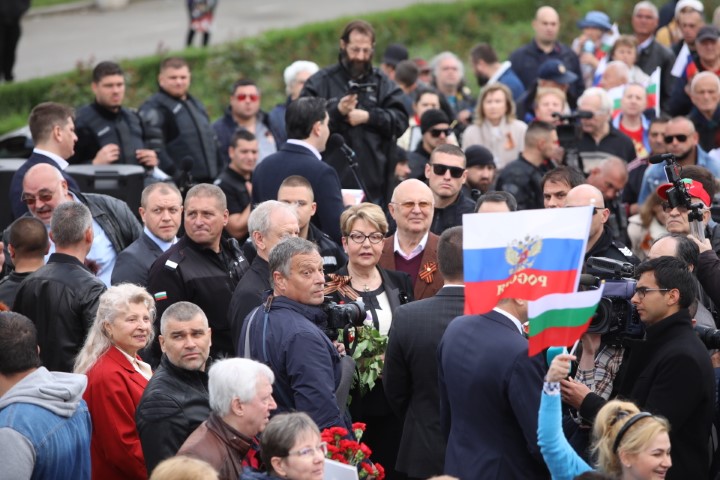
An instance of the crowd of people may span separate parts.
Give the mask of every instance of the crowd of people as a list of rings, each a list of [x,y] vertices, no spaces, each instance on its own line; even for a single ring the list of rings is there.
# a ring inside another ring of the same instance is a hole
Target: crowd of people
[[[342,428],[352,440],[352,421],[365,423],[363,439],[387,479],[424,479],[445,474],[464,479],[557,478],[708,479],[720,474],[720,405],[714,368],[720,367],[720,228],[712,215],[720,167],[720,32],[699,0],[671,0],[660,9],[646,0],[633,6],[632,32],[622,36],[606,13],[590,10],[578,23],[573,45],[560,43],[561,15],[550,6],[539,7],[532,22],[535,37],[501,62],[492,46],[482,42],[466,53],[481,92],[473,99],[459,54],[446,50],[429,61],[411,57],[403,44],[390,44],[374,68],[375,32],[370,23],[354,19],[340,33],[338,62],[324,68],[303,59],[284,69],[287,101],[267,112],[260,109],[262,92],[254,80],[243,78],[232,84],[225,113],[212,123],[201,100],[191,94],[191,69],[183,57],[168,57],[159,64],[158,91],[136,109],[124,105],[125,74],[116,62],[100,61],[91,74],[92,103],[74,109],[53,101],[36,105],[28,117],[34,152],[14,173],[5,206],[15,219],[3,232],[0,258],[0,373],[0,461],[9,478],[136,479],[320,479],[333,448],[322,440],[325,429]],[[612,328],[585,332],[574,354],[528,357],[528,301],[504,297],[485,315],[464,314],[463,215],[565,207],[593,207],[585,258],[605,257],[618,263],[635,281],[587,264],[583,274],[633,287],[608,307],[619,319]],[[139,165],[145,183],[136,213],[124,201],[98,191],[83,191],[68,165]],[[386,342],[372,354],[374,377],[361,385],[363,362],[353,354],[370,344],[347,339],[349,320]],[[704,332],[704,342],[692,331],[695,324]]]

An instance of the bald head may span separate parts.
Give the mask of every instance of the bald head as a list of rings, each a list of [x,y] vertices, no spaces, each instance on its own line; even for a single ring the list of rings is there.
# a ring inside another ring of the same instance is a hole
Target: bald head
[[[432,192],[429,186],[423,182],[417,179],[407,179],[398,185],[393,192],[392,198],[392,202],[401,202],[396,199],[411,195],[413,195],[425,193],[432,202]]]
[[[52,165],[48,164],[38,164],[29,169],[26,173],[23,179],[23,190],[22,197],[32,215],[42,221],[45,225],[49,225],[54,209],[60,204],[68,200],[68,192],[67,183],[64,179],[59,169]]]
[[[567,207],[588,206],[592,206],[601,208],[605,208],[605,205],[602,193],[599,189],[592,185],[588,184],[582,184],[570,190],[567,195]]]
[[[402,182],[395,188],[389,208],[390,213],[397,224],[397,233],[401,239],[410,236],[421,236],[429,231],[434,213],[434,198],[431,189],[424,183],[416,179],[409,179]]]
[[[532,26],[535,32],[535,41],[542,47],[551,47],[557,39],[560,26],[560,22],[558,13],[554,8],[547,6],[543,6],[538,9],[535,17],[532,23]]]

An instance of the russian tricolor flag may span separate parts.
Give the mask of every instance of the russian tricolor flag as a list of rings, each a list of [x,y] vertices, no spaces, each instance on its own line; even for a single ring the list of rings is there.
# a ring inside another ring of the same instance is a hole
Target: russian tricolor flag
[[[505,213],[484,213],[463,215],[464,276],[465,280],[465,314],[482,314],[492,310],[501,298],[512,298],[535,300],[548,294],[576,292],[583,261],[593,212],[593,207],[539,209]]]

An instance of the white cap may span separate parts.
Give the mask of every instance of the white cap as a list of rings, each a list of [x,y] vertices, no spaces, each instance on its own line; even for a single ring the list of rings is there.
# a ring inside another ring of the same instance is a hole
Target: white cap
[[[703,13],[704,11],[704,7],[701,1],[697,0],[680,0],[677,4],[675,10],[675,16],[677,16],[684,8],[689,7],[698,12]]]

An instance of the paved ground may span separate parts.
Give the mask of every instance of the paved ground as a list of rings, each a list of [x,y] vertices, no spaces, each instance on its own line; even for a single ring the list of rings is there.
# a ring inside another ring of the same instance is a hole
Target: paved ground
[[[72,70],[79,62],[92,63],[101,60],[114,60],[148,55],[162,51],[179,49],[183,47],[187,26],[187,18],[184,0],[138,0],[122,10],[103,12],[91,8],[49,15],[30,15],[23,20],[23,35],[20,41],[15,72],[17,81]],[[314,21],[327,20],[346,15],[361,14],[404,7],[423,0],[263,0],[259,1],[235,0],[219,0],[211,44],[253,35],[269,29],[297,26]],[[434,0],[448,3],[454,0]]]

